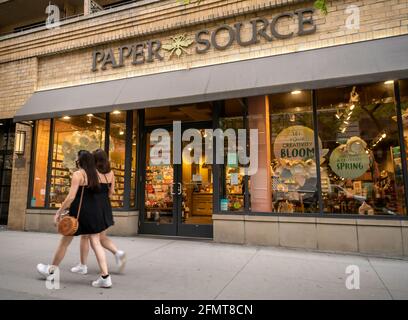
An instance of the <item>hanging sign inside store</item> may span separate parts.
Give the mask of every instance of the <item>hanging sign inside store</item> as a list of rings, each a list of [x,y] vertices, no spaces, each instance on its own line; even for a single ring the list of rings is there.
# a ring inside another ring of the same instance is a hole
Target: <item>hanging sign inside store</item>
[[[302,126],[291,126],[281,131],[278,135],[275,140],[274,147],[274,153],[276,158],[281,159],[303,160],[314,159],[315,154],[314,131],[308,127]],[[322,150],[322,144],[319,138],[319,146]]]
[[[163,43],[159,40],[151,40],[122,46],[116,49],[111,48],[103,50],[95,50],[92,54],[92,71],[105,70],[109,67],[112,68],[118,68],[123,67],[128,64],[135,65],[141,65],[158,61],[164,60],[164,51],[169,51],[168,60],[175,56],[180,57],[184,54],[189,54],[193,51],[197,54],[204,54],[211,50],[220,51],[226,50],[235,44],[242,47],[258,44],[262,41],[272,42],[278,40],[290,39],[296,36],[303,36],[312,34],[316,32],[316,26],[313,18],[314,8],[303,8],[291,12],[287,12],[276,15],[272,19],[262,18],[256,18],[246,22],[238,22],[233,25],[223,24],[212,30],[206,29],[200,30],[190,37],[185,34],[171,37],[168,43]],[[294,25],[294,27],[290,26],[284,30],[280,27],[281,23],[288,22]],[[196,46],[193,50],[187,49],[192,45]]]
[[[338,146],[332,153],[329,164],[334,173],[338,175],[339,177],[347,179],[353,179],[361,177],[365,172],[369,169],[370,163],[369,155],[364,151],[357,153],[352,153],[345,151],[343,146]]]

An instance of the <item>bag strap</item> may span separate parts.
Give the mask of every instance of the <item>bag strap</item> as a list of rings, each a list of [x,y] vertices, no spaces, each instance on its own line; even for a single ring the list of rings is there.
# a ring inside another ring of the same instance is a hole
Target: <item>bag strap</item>
[[[82,187],[82,188],[80,200],[79,207],[78,206],[77,220],[79,220],[79,218],[81,210],[82,205],[83,197],[85,186],[84,184]],[[84,181],[85,183],[85,178]]]

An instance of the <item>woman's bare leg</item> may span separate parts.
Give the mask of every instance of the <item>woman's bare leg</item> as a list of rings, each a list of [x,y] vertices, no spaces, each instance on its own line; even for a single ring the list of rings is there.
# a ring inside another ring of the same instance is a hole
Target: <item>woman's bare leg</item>
[[[105,252],[101,244],[100,239],[100,234],[93,234],[89,236],[92,248],[95,253],[100,269],[102,277],[103,276],[105,276],[109,274],[107,264]]]
[[[100,235],[100,241],[102,246],[113,254],[115,255],[118,251],[117,247],[115,245],[110,238],[106,235],[106,231],[103,231]]]
[[[82,235],[80,239],[80,261],[82,265],[87,265],[87,257],[88,259],[90,245],[89,244],[90,239],[88,235]]]
[[[67,249],[72,241],[73,237],[74,236],[62,236],[62,237],[55,253],[54,258],[52,264],[53,266],[57,266],[58,267],[63,259],[66,253]]]

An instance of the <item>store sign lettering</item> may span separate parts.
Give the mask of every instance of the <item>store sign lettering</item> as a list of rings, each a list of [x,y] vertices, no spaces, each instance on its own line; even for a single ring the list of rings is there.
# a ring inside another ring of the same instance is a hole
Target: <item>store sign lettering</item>
[[[194,40],[187,40],[187,43],[195,44],[194,52],[197,54],[203,54],[207,52],[212,48],[218,51],[222,51],[228,49],[235,43],[242,47],[258,44],[263,39],[269,42],[291,38],[295,36],[302,36],[312,34],[316,32],[316,26],[313,19],[314,8],[305,8],[289,12],[281,13],[270,20],[263,18],[256,18],[246,23],[238,22],[233,25],[222,25],[211,31],[206,29],[198,31],[195,35]],[[105,70],[109,67],[114,68],[124,67],[127,62],[133,65],[141,65],[145,63],[150,63],[163,60],[164,56],[162,49],[167,47],[178,46],[175,43],[163,45],[160,40],[152,40],[128,45],[122,46],[117,49],[110,48],[105,50],[95,50],[92,54],[92,71]],[[297,24],[297,28],[296,32],[286,32],[280,31],[278,25],[284,20],[289,20]],[[181,56],[182,52],[189,53],[185,50],[185,46],[175,48],[177,51],[177,56]],[[250,36],[245,40],[243,36],[243,28],[249,28],[250,32]]]
[[[314,136],[314,131],[308,127],[302,126],[291,126],[281,131],[278,135],[275,140],[274,147],[274,153],[276,158],[281,159],[304,160],[312,159],[315,157]],[[319,138],[319,144],[320,150],[322,147],[321,142]]]

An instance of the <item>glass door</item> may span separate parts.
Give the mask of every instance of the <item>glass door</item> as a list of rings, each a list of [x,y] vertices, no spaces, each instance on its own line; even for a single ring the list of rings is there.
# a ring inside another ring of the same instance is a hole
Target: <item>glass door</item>
[[[211,129],[212,124],[201,123],[200,125],[194,124],[194,126],[185,126],[183,130],[191,129],[200,134],[202,143],[202,153],[196,158],[192,149],[188,147],[189,142],[182,142],[182,148],[187,155],[191,152],[190,156],[195,158],[195,162],[187,157],[182,156],[182,163],[179,169],[180,190],[179,201],[181,202],[180,209],[180,214],[178,218],[178,235],[187,236],[191,236],[212,238],[212,234],[213,228],[212,224],[213,204],[213,169],[212,164],[208,163],[205,151],[205,142],[206,134],[205,129]]]
[[[142,182],[144,189],[139,232],[149,234],[211,238],[213,230],[212,225],[213,201],[213,176],[212,165],[207,163],[204,153],[205,147],[202,148],[203,153],[197,162],[186,161],[181,153],[182,164],[173,164],[173,151],[172,131],[169,129],[171,150],[169,154],[170,164],[158,165],[154,158],[155,154],[154,147],[151,137],[153,129],[147,129],[145,135],[145,152],[143,156],[145,163]],[[211,128],[211,123],[196,123],[191,126],[182,125],[183,132],[194,127],[201,135],[204,145],[205,137],[205,128]],[[187,150],[189,142],[182,142],[180,152]],[[163,154],[159,155],[163,158]]]
[[[176,171],[172,162],[172,147],[169,156],[171,160],[170,164],[157,164],[151,151],[154,145],[151,140],[151,129],[146,134],[145,145],[146,147],[144,173],[144,195],[142,204],[141,221],[140,229],[141,233],[169,235],[176,235],[177,230],[176,217],[178,199],[176,183]],[[172,132],[169,132],[171,137]]]

